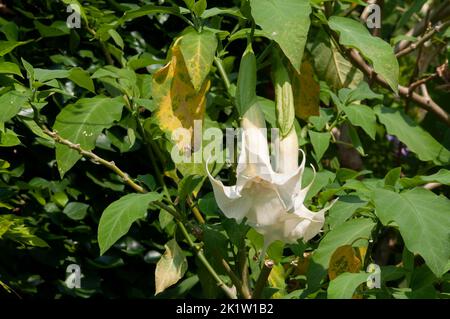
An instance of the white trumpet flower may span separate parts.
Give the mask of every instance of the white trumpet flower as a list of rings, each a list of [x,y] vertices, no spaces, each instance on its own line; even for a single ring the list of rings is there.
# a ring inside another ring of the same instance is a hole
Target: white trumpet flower
[[[245,218],[248,224],[264,236],[265,248],[277,239],[287,243],[294,243],[301,238],[306,242],[319,233],[324,223],[324,212],[330,208],[332,204],[315,213],[304,206],[305,197],[313,182],[301,189],[301,182],[305,167],[305,155],[302,150],[303,158],[299,167],[298,163],[299,147],[296,133],[294,128],[280,143],[278,160],[271,165],[269,150],[266,134],[264,116],[256,103],[246,112],[241,123],[243,131],[242,146],[238,161],[236,186],[224,186],[222,182],[214,178],[208,171],[208,175],[213,187],[215,198],[219,207],[226,216],[240,222]]]

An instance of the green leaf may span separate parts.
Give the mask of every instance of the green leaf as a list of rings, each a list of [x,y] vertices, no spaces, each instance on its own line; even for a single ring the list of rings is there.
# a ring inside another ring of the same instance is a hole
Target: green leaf
[[[329,19],[329,27],[340,34],[340,43],[345,46],[358,49],[364,57],[368,59],[372,64],[375,71],[385,79],[394,92],[398,91],[399,66],[392,47],[380,38],[371,35],[364,25],[357,21],[349,18],[333,16]]]
[[[0,57],[2,57],[7,54],[11,52],[17,47],[25,44],[29,42],[29,41],[24,42],[10,41],[0,41]]]
[[[153,193],[141,194],[130,194],[126,195],[109,205],[104,211],[100,219],[98,230],[98,241],[100,248],[100,254],[102,255],[119,239],[128,232],[132,224],[137,220],[145,217],[149,204],[155,201],[161,200],[162,196],[160,194],[152,192]]]
[[[311,262],[307,272],[308,288],[311,292],[319,288],[320,286],[320,282],[326,274],[331,257],[335,250],[340,246],[354,244],[360,246],[367,245],[367,240],[362,239],[355,242],[353,242],[359,238],[369,238],[372,230],[376,224],[373,221],[367,218],[361,218],[348,221],[338,226],[326,234],[313,254]]]
[[[450,246],[448,245],[450,237],[450,221],[449,214],[450,201],[442,196],[438,196],[428,190],[420,188],[416,188],[399,194],[388,190],[380,189],[376,189],[373,194],[373,198],[376,209],[376,214],[384,225],[388,225],[393,220],[398,226],[401,234],[406,246],[411,252],[420,254],[424,259],[429,267],[438,278],[448,270],[446,266],[450,256]]]
[[[1,108],[0,117],[0,124],[8,121],[16,115],[27,102],[28,98],[25,94],[17,91],[10,91],[0,96],[0,104]]]
[[[174,239],[171,239],[165,246],[166,250],[164,254],[158,262],[156,267],[155,274],[155,295],[161,293],[167,288],[177,283],[184,275],[188,267],[187,260],[183,252]]]
[[[365,105],[354,104],[347,106],[343,107],[343,110],[352,124],[360,127],[375,141],[376,129],[376,117],[374,111],[369,107]]]
[[[88,72],[80,68],[72,68],[68,77],[71,80],[76,84],[81,87],[86,89],[93,93],[95,93],[95,89],[93,81],[90,76]]]
[[[341,274],[336,278],[330,282],[327,292],[328,299],[351,299],[357,287],[361,284],[367,281],[369,274],[364,272],[356,273],[350,273],[346,272]]]
[[[109,29],[108,32],[109,34],[112,38],[116,44],[118,46],[122,49],[124,49],[124,43],[122,38],[119,33],[115,30],[113,29]]]
[[[386,126],[386,129],[389,134],[394,135],[412,151],[417,154],[418,158],[423,161],[433,161],[436,165],[448,164],[450,161],[450,151],[443,146],[437,141],[426,131],[418,125],[401,110],[398,110],[381,106],[375,107],[375,111],[381,123]]]
[[[417,176],[413,178],[402,178],[400,179],[400,183],[403,187],[407,188],[411,188],[431,182],[440,183],[444,185],[450,185],[450,171],[445,169],[440,169],[437,173],[427,176]]]
[[[324,32],[320,31],[317,37],[317,42],[312,45],[311,49],[311,54],[314,60],[314,66],[319,78],[325,80],[326,82],[332,89],[337,90],[348,87],[353,88],[363,80],[363,74],[341,55],[335,46]]]
[[[313,131],[308,131],[316,156],[316,161],[319,162],[329,146],[331,136],[329,132],[320,133]]]
[[[16,146],[21,144],[21,142],[17,135],[14,131],[7,129],[3,132],[0,129],[0,147],[11,147]]]
[[[206,9],[207,7],[207,1],[205,0],[198,0],[193,7],[193,10],[198,17],[200,17]]]
[[[192,10],[194,8],[195,0],[183,0],[186,5],[188,9]]]
[[[359,84],[357,88],[353,90],[346,88],[343,89],[339,91],[339,96],[344,104],[348,104],[355,101],[361,101],[367,99],[376,99],[380,100],[384,99],[382,94],[377,94],[372,91],[369,86],[368,83],[363,81]]]
[[[87,204],[78,202],[71,202],[64,208],[63,213],[73,220],[80,220],[84,219],[87,213],[87,211],[89,207]]]
[[[188,32],[183,35],[181,39],[180,47],[191,81],[196,91],[199,91],[202,86],[205,79],[209,73],[214,59],[215,53],[218,44],[215,34],[209,31],[204,30],[200,33],[191,27]]]
[[[310,20],[309,16],[311,12],[311,8],[308,0],[250,0],[252,15],[257,23],[262,29],[268,37],[278,43],[282,50],[296,70],[300,72],[302,58],[310,24]]]
[[[123,106],[124,104],[121,97],[113,99],[99,96],[94,98],[87,98],[78,100],[75,104],[68,105],[60,112],[56,119],[53,129],[59,133],[64,138],[76,144],[80,144],[81,148],[89,151],[94,149],[96,139],[104,129],[113,125],[114,121],[120,120]],[[60,175],[63,176],[82,157],[78,152],[62,144],[56,144],[56,158]]]
[[[8,62],[0,62],[0,74],[14,74],[19,76],[23,78],[22,74],[18,65],[14,63]]]
[[[153,14],[162,13],[178,15],[180,15],[180,10],[178,7],[172,6],[174,7],[169,7],[149,5],[145,5],[137,9],[133,9],[129,11],[125,12],[125,13],[122,18],[119,19],[117,23],[118,25],[122,25],[123,24],[127,21],[135,19],[141,17]]]
[[[39,32],[42,37],[57,37],[66,35],[70,34],[70,30],[67,25],[66,22],[60,21],[56,21],[49,26],[47,26],[43,24],[36,20],[34,23],[35,27]]]
[[[394,187],[399,179],[401,174],[401,167],[396,167],[398,168],[391,169],[386,175],[384,179],[385,179],[385,186],[390,186]]]
[[[358,196],[352,195],[346,195],[344,196],[340,196],[338,200],[329,211],[328,218],[326,219],[327,223],[331,229],[333,229],[342,224],[354,214],[356,210],[366,205],[367,201],[361,200]]]

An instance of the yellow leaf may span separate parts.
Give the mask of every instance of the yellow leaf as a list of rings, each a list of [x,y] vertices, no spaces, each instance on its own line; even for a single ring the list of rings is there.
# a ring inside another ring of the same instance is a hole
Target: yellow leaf
[[[328,275],[331,281],[344,272],[357,273],[360,271],[361,265],[361,260],[357,258],[354,250],[351,245],[345,245],[338,248],[333,254],[330,260],[328,271]]]
[[[210,87],[210,80],[205,80],[198,93],[194,88],[191,82],[189,74],[179,46],[179,38],[171,48],[171,59],[168,64],[154,74],[152,82],[152,93],[157,109],[155,113],[155,117],[161,130],[171,135],[177,128],[184,128],[189,132],[187,140],[193,143],[192,135],[194,124],[194,120],[203,120],[206,103],[206,94]],[[190,147],[185,138],[183,141],[179,140],[173,142],[178,144],[180,148]]]
[[[282,296],[286,294],[285,271],[284,267],[280,264],[275,264],[272,269],[268,278],[268,281],[271,287],[279,290],[273,294],[272,297],[274,299],[278,299],[284,297]]]
[[[320,87],[314,78],[314,73],[312,65],[307,59],[301,64],[301,70],[300,74],[297,72],[292,72],[293,76],[292,83],[294,97],[294,101],[296,116],[302,119],[307,120],[311,116],[319,116],[320,91]]]

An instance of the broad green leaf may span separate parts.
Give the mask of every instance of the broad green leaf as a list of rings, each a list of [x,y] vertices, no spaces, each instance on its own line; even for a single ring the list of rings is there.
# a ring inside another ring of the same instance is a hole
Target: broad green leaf
[[[367,245],[367,239],[356,240],[359,238],[369,238],[372,230],[376,224],[373,221],[367,218],[362,218],[358,219],[354,219],[346,222],[329,231],[321,241],[318,247],[313,254],[307,274],[308,286],[308,290],[312,292],[320,287],[320,282],[326,274],[330,259],[333,253],[338,247],[351,244],[361,246]]]
[[[121,17],[118,21],[118,25],[124,24],[127,21],[135,19],[141,17],[154,14],[161,13],[180,15],[180,10],[179,8],[174,6],[170,7],[159,6],[151,5],[146,5],[137,9],[133,9],[129,11],[125,12],[125,13],[122,18]]]
[[[56,119],[53,129],[59,133],[62,137],[76,144],[79,144],[85,150],[89,151],[94,149],[96,139],[104,129],[112,126],[114,122],[120,120],[124,103],[121,97],[113,99],[99,96],[94,98],[86,98],[78,100],[75,104],[71,104],[65,107],[59,114]],[[60,175],[63,176],[82,157],[79,153],[62,144],[56,144],[56,158]]]
[[[392,221],[397,224],[405,244],[409,251],[420,254],[434,274],[439,277],[447,271],[446,266],[450,256],[450,248],[449,244],[450,234],[450,220],[449,216],[450,208],[450,201],[442,196],[438,196],[428,190],[420,188],[416,188],[399,194],[388,190],[380,189],[376,189],[373,194],[373,198],[376,209],[376,214],[384,225],[388,225]]]
[[[266,36],[278,43],[284,53],[288,58],[295,69],[300,72],[303,53],[309,29],[311,8],[308,0],[250,0],[251,9],[252,15],[256,22],[266,34]]]
[[[0,129],[0,147],[11,147],[16,146],[21,144],[21,142],[16,133],[13,131],[9,129],[6,129],[3,133]]]
[[[188,9],[192,10],[194,8],[195,0],[183,0],[186,5]]]
[[[207,1],[205,0],[197,0],[194,6],[193,5],[193,10],[198,17],[200,17],[206,9],[207,7]]]
[[[86,71],[80,68],[72,68],[68,77],[71,80],[76,84],[81,87],[86,89],[93,93],[95,93],[95,89],[93,81],[90,77],[89,73]]]
[[[228,15],[243,19],[244,19],[244,17],[240,11],[239,8],[222,8],[214,7],[209,9],[205,10],[201,16],[202,19],[206,19],[219,15]]]
[[[147,212],[148,207],[151,202],[161,200],[162,196],[159,194],[151,192],[153,193],[141,194],[130,194],[126,195],[109,205],[104,211],[100,219],[98,230],[98,241],[100,248],[100,254],[102,255],[119,239],[128,232],[131,226],[136,220],[144,218]]]
[[[177,283],[184,275],[188,267],[187,260],[182,250],[177,243],[175,239],[171,239],[165,246],[166,249],[165,252],[157,264],[155,272],[155,295],[161,293],[167,288]]]
[[[35,27],[38,31],[42,37],[57,37],[66,35],[70,34],[70,30],[67,25],[66,22],[60,21],[56,21],[49,26],[47,26],[43,24],[36,20],[34,23]]]
[[[218,42],[214,33],[204,30],[200,33],[195,30],[192,28],[181,37],[180,48],[182,54],[192,83],[196,91],[200,90],[204,82],[210,71],[214,58]]]
[[[60,79],[67,78],[71,75],[69,70],[52,70],[48,69],[34,68],[34,72],[35,80],[42,83],[55,79]]]
[[[418,158],[423,161],[433,161],[436,165],[447,164],[450,162],[450,151],[442,145],[404,113],[403,111],[381,106],[375,107],[375,112],[381,123],[385,125],[386,129],[389,134],[394,135],[412,151],[417,154]]]
[[[401,174],[401,167],[396,167],[398,168],[391,169],[386,175],[384,179],[385,179],[385,186],[390,186],[394,187],[399,179]]]
[[[352,124],[360,127],[375,141],[376,129],[376,117],[374,111],[369,107],[365,105],[355,104],[343,107],[343,110]]]
[[[16,91],[10,91],[0,96],[0,124],[8,121],[12,118],[26,105],[28,98],[26,94]]]
[[[320,133],[313,131],[308,131],[311,141],[312,146],[313,144],[314,151],[316,155],[316,161],[319,162],[329,146],[331,136],[329,132]]]
[[[314,175],[313,171],[310,167],[306,167],[304,173],[304,177],[302,180],[302,187],[305,187],[309,185],[314,177],[314,180],[305,198],[306,202],[314,196],[325,187],[333,182],[335,178],[335,174],[333,172],[326,170],[322,170],[318,172]]]
[[[84,203],[78,202],[71,202],[64,208],[63,213],[73,220],[81,220],[85,218],[89,205]]]
[[[0,74],[14,74],[19,76],[23,78],[22,74],[18,65],[14,63],[8,62],[0,62]]]
[[[368,83],[363,81],[359,84],[357,88],[353,90],[352,89],[344,88],[339,91],[339,97],[345,105],[355,101],[361,101],[367,99],[376,99],[380,100],[384,99],[382,94],[377,94],[372,91],[369,86]]]
[[[7,54],[14,50],[17,47],[25,44],[29,42],[27,41],[28,42],[21,41],[23,42],[11,41],[0,41],[0,57],[2,57]]]
[[[358,49],[364,57],[368,59],[372,64],[375,71],[377,73],[383,77],[394,91],[397,92],[398,88],[399,66],[392,47],[380,38],[371,35],[364,25],[357,21],[350,18],[334,16],[329,19],[329,27],[340,34],[340,43],[345,46]]]
[[[337,90],[348,87],[355,88],[363,79],[363,74],[341,55],[335,46],[323,32],[318,32],[317,41],[310,47],[311,54],[314,60],[314,67],[320,79],[325,81],[332,89]]]
[[[364,272],[352,273],[347,272],[341,274],[335,279],[330,282],[327,292],[328,299],[351,299],[357,287],[361,284],[367,281],[369,274]]]
[[[333,229],[342,224],[353,215],[358,208],[365,206],[368,202],[361,200],[358,196],[352,195],[347,195],[343,196],[340,196],[339,199],[333,206],[330,210],[326,221],[330,228]]]
[[[411,178],[402,178],[400,179],[400,183],[403,187],[408,188],[410,188],[432,182],[439,183],[446,185],[450,185],[450,171],[445,169],[440,169],[437,173],[427,176],[418,176]]]

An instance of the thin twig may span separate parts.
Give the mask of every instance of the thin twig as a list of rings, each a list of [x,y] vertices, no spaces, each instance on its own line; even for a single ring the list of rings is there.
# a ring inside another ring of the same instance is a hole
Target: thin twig
[[[431,30],[426,33],[415,42],[410,44],[410,45],[396,53],[396,57],[398,58],[408,54],[412,52],[418,48],[431,38],[437,33],[444,29],[448,26],[450,25],[450,21],[446,21],[445,23],[438,24],[434,26]]]
[[[421,107],[435,114],[438,118],[449,126],[450,126],[450,115],[436,103],[432,99],[428,99],[414,92],[410,92],[409,88],[399,85],[398,87],[398,91],[401,96],[414,102]],[[389,84],[382,78],[369,66],[355,49],[346,50],[347,55],[354,66],[355,66],[359,69],[367,76],[383,87],[391,89]]]

